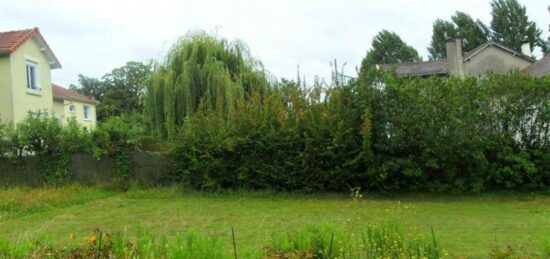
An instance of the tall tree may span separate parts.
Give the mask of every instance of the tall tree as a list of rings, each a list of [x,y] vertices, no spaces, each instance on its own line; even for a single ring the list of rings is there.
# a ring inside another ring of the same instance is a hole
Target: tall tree
[[[377,64],[382,64],[401,63],[421,61],[422,60],[417,51],[413,47],[406,44],[396,33],[385,30],[383,30],[374,37],[372,41],[372,48],[368,51],[366,56],[363,61],[362,66],[374,66]]]
[[[269,89],[269,84],[262,64],[250,56],[247,45],[240,42],[230,42],[207,34],[203,32],[193,32],[182,38],[174,45],[163,63],[156,68],[148,85],[145,108],[152,132],[158,137],[174,137],[178,130],[187,118],[200,111],[216,112],[222,117],[233,113],[236,102],[253,92],[263,93]]]
[[[71,85],[70,89],[81,93],[85,95],[93,97],[100,102],[97,108],[97,119],[101,121],[111,116],[130,114],[143,114],[143,98],[145,91],[145,81],[149,78],[151,71],[151,65],[138,62],[130,61],[124,66],[114,69],[109,73],[105,75],[100,79],[79,75],[79,85]]]
[[[492,15],[491,28],[493,32],[492,38],[496,41],[500,42],[504,45],[517,51],[521,51],[521,46],[526,38],[529,42],[532,49],[535,46],[544,46],[544,42],[541,38],[542,31],[537,26],[535,22],[530,21],[526,13],[526,7],[522,5],[521,6],[517,0],[493,0],[491,3],[491,13]]]
[[[359,72],[358,79],[359,84],[363,86],[368,86],[372,84],[377,76],[378,72],[375,65],[382,64],[402,63],[411,62],[415,62],[423,60],[418,53],[413,47],[406,44],[396,33],[385,30],[382,30],[374,37],[371,44],[372,48],[368,51],[366,56],[363,58]]]
[[[77,85],[71,84],[69,88],[84,95],[92,97],[97,100],[101,102],[103,95],[103,83],[99,79],[85,76],[79,73],[78,78],[79,85]]]
[[[433,25],[433,32],[431,42],[428,48],[429,55],[429,59],[433,60],[438,59],[446,58],[446,42],[447,40],[456,36],[457,32],[456,26],[451,22],[440,19],[437,19]]]
[[[139,113],[143,113],[143,99],[145,92],[145,82],[150,75],[151,69],[151,65],[138,62],[132,62],[126,62],[126,65],[112,70],[112,72],[107,74],[102,77],[103,85],[102,112],[103,117],[115,116],[124,114]]]
[[[457,12],[451,17],[451,21],[447,21],[439,19],[434,22],[432,40],[430,46],[428,49],[430,56],[429,58],[433,60],[436,59],[446,58],[446,51],[445,44],[448,39],[457,38],[463,39],[463,48],[465,52],[475,48],[480,45],[486,43],[489,39],[491,34],[489,28],[479,20],[475,20],[469,15],[463,12]]]
[[[457,33],[456,37],[460,38],[464,40],[463,45],[464,43],[463,50],[467,51],[471,50],[489,41],[491,34],[490,30],[483,22],[478,19],[474,21],[474,19],[469,15],[463,12],[457,12],[450,18],[457,27]]]

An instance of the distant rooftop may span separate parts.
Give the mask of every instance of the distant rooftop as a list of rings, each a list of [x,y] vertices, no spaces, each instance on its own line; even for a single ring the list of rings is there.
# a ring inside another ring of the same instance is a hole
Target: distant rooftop
[[[93,98],[82,94],[72,90],[64,88],[60,86],[53,84],[52,85],[52,91],[54,99],[62,100],[75,101],[93,104],[99,104],[99,102]]]

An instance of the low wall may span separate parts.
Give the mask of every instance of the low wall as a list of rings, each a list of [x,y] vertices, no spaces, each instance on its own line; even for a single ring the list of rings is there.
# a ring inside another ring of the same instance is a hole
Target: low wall
[[[93,155],[85,154],[73,154],[70,159],[69,172],[69,182],[86,184],[105,183],[109,182],[118,177],[116,170],[116,162],[114,158],[106,156],[97,159]],[[168,184],[172,182],[170,176],[173,171],[171,164],[168,158],[162,154],[143,152],[137,152],[132,155],[134,166],[134,174],[137,181],[159,184]],[[33,186],[40,185],[42,182],[40,178],[38,162],[36,158],[31,156],[18,161],[0,158],[0,185],[28,185]]]

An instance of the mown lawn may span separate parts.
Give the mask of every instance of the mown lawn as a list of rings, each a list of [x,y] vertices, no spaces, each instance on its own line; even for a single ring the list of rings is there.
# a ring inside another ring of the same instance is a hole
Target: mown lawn
[[[54,242],[62,244],[71,238],[84,239],[94,229],[99,228],[107,232],[124,232],[130,235],[137,233],[138,228],[145,228],[155,235],[173,236],[190,228],[208,235],[216,236],[231,249],[231,228],[235,229],[237,246],[243,254],[256,254],[269,240],[272,234],[296,230],[312,224],[327,225],[337,228],[362,228],[369,224],[391,221],[399,222],[405,231],[417,232],[429,236],[432,226],[442,249],[453,255],[468,256],[478,258],[486,258],[495,246],[504,247],[510,245],[520,254],[541,254],[542,243],[550,239],[550,196],[540,194],[518,193],[514,194],[508,193],[473,195],[405,195],[386,197],[381,195],[367,196],[357,202],[345,195],[314,195],[255,193],[236,193],[210,194],[191,192],[183,192],[175,188],[143,190],[132,190],[126,193],[72,186],[59,189],[29,189],[13,188],[0,190],[0,236],[15,242],[40,238],[48,238]]]

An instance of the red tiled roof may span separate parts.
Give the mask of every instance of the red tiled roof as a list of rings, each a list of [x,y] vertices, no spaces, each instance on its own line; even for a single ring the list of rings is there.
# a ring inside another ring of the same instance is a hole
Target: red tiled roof
[[[99,102],[93,98],[79,93],[75,91],[70,90],[54,84],[52,84],[52,90],[54,99],[59,99],[64,100],[75,101],[93,104],[99,104]]]
[[[0,32],[0,53],[11,53],[15,51],[19,47],[29,39],[33,37],[38,31],[38,28],[32,28],[34,29],[18,30],[19,31]]]
[[[0,32],[0,54],[9,54],[15,51],[27,41],[35,36],[39,43],[45,54],[50,62],[50,66],[53,68],[62,68],[57,58],[40,33],[39,29],[36,26],[35,28],[15,31]]]

